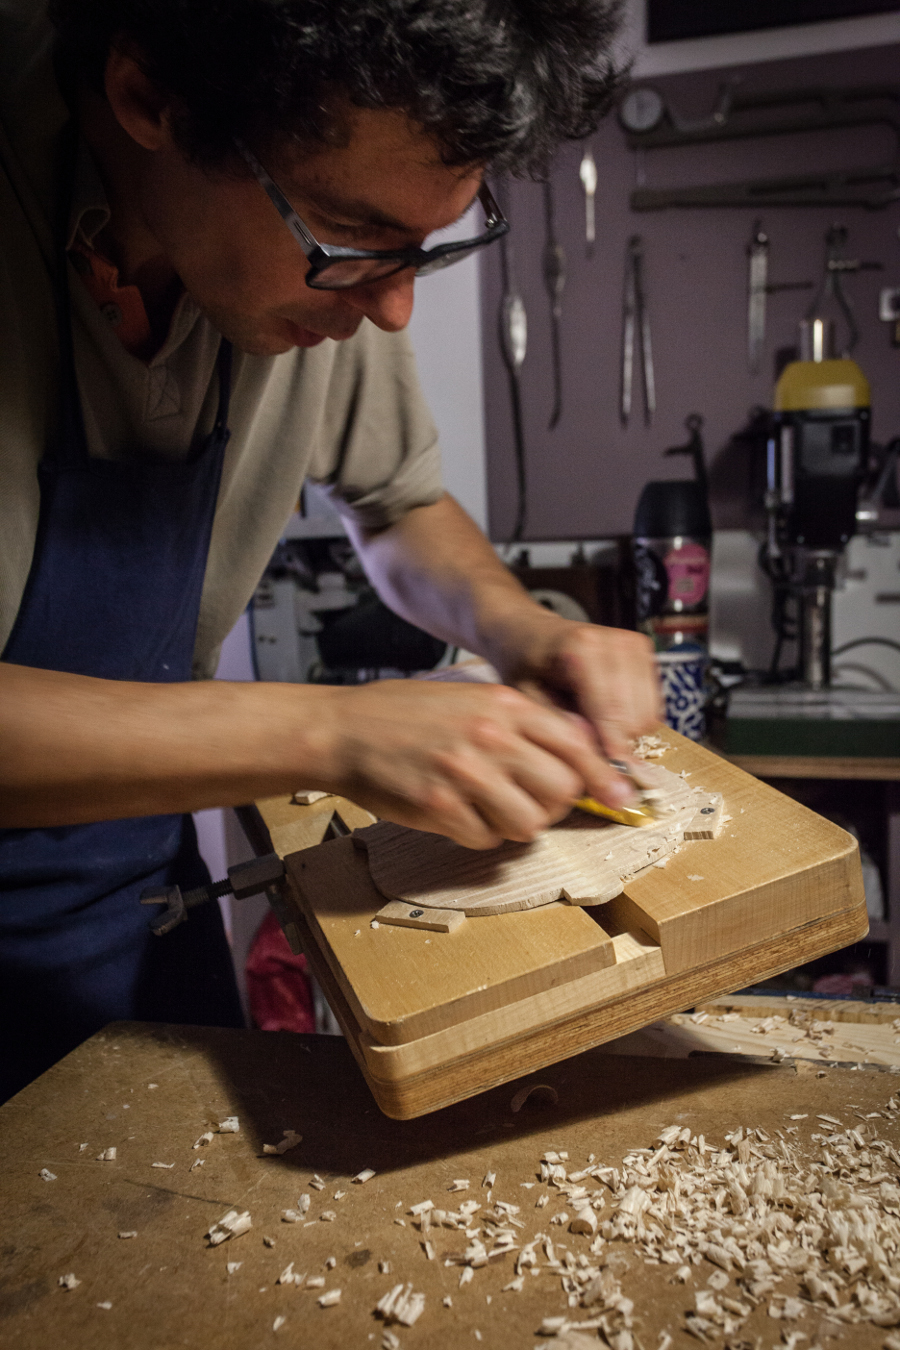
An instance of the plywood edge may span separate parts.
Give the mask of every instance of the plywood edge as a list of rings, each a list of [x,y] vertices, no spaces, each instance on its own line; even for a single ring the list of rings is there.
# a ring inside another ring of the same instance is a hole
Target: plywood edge
[[[375,1077],[358,1044],[353,1051],[381,1110],[394,1119],[413,1119],[450,1105],[644,1027],[654,1020],[691,1007],[701,998],[717,998],[757,980],[765,979],[859,939],[867,930],[868,921],[864,905],[842,914],[812,921],[799,930],[781,934],[731,958],[673,976],[586,1015],[578,1013],[551,1027],[537,1028],[505,1044],[465,1055],[400,1082],[388,1082]]]
[[[566,924],[583,923],[588,942],[552,965],[525,970],[507,979],[470,988],[458,997],[440,1001],[404,1016],[383,1017],[367,1000],[367,991],[350,978],[329,938],[317,907],[316,896],[350,892],[359,911],[360,941],[370,946],[375,938],[368,925],[385,902],[371,881],[365,859],[347,838],[324,843],[319,849],[286,858],[287,871],[301,909],[334,976],[360,1025],[382,1044],[400,1045],[460,1024],[470,1018],[534,994],[542,979],[557,986],[615,965],[616,958],[613,940],[600,925],[575,906],[553,907],[566,915]],[[488,925],[515,925],[529,922],[537,910],[495,917],[485,916],[466,920],[463,930],[435,936],[435,940],[457,942],[461,962],[464,958],[463,942],[480,941]],[[385,956],[379,952],[376,970],[382,975]],[[402,967],[397,967],[396,978],[402,978]]]
[[[360,1032],[359,1045],[368,1067],[375,1077],[386,1082],[397,1081],[438,1066],[456,1057],[513,1039],[536,1027],[548,1027],[562,1018],[578,1012],[591,1013],[649,982],[663,978],[665,974],[659,947],[643,933],[622,933],[613,939],[617,957],[616,965],[473,1018],[442,1031],[403,1045],[387,1046],[378,1042],[364,1031]]]

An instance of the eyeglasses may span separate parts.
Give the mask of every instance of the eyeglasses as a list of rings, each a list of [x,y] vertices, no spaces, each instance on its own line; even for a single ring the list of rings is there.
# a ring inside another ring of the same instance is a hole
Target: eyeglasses
[[[312,288],[326,290],[341,290],[376,282],[408,268],[414,268],[417,276],[423,276],[462,260],[506,234],[510,226],[486,185],[482,184],[477,197],[485,214],[485,232],[475,238],[439,244],[430,248],[410,247],[392,250],[361,250],[318,242],[262,165],[242,141],[236,140],[235,145],[301,247],[309,263],[306,284]]]

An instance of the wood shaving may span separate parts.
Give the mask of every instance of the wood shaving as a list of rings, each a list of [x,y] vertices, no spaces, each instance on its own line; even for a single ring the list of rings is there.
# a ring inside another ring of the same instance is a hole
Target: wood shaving
[[[275,1244],[275,1240],[269,1236],[264,1235],[262,1240],[264,1245],[268,1248],[274,1248]]]
[[[118,1239],[124,1240],[136,1238],[138,1235],[138,1230],[122,1230],[117,1233]]]
[[[273,1332],[277,1332],[286,1324],[287,1318],[283,1315],[279,1315],[274,1319],[272,1327]]]
[[[231,1238],[240,1236],[251,1228],[252,1223],[249,1211],[240,1213],[232,1208],[218,1222],[211,1227],[205,1235],[209,1240],[209,1245],[214,1247]]]
[[[175,1163],[170,1163],[170,1164],[159,1162],[153,1162],[151,1165],[152,1168],[167,1170],[171,1170],[175,1167]]]
[[[205,1159],[198,1159],[193,1161],[189,1170],[191,1172],[205,1165]]]
[[[96,1161],[115,1161],[117,1157],[117,1151],[116,1147],[108,1147],[96,1156]]]
[[[284,1130],[282,1140],[276,1145],[266,1144],[263,1145],[263,1154],[268,1155],[282,1155],[302,1143],[302,1136],[293,1130]]]
[[[331,1256],[326,1259],[324,1264],[326,1270],[331,1270],[335,1268],[337,1263],[336,1258]]]
[[[64,1275],[60,1276],[57,1282],[59,1286],[69,1291],[73,1290],[80,1285],[82,1281],[77,1278],[74,1273],[71,1272]]]
[[[108,1301],[98,1302],[95,1306],[104,1310],[111,1310],[113,1306],[112,1302],[107,1300]]]
[[[207,1145],[212,1142],[214,1135],[212,1131],[206,1131],[195,1141],[192,1147],[195,1150]]]
[[[232,1115],[219,1122],[217,1128],[219,1133],[240,1133],[240,1128],[239,1119],[236,1115]]]
[[[448,1192],[455,1192],[468,1190],[471,1182],[467,1179],[455,1179],[447,1187]]]
[[[365,1168],[352,1179],[354,1184],[364,1184],[373,1178],[376,1174],[375,1170],[371,1168]]]
[[[324,1288],[325,1280],[325,1276],[315,1276],[307,1279],[307,1288]]]
[[[234,1275],[241,1267],[244,1262],[236,1261],[231,1261],[226,1264],[226,1271],[229,1276]]]
[[[327,1210],[321,1213],[319,1217],[321,1222],[334,1222],[337,1216],[335,1211]]]
[[[298,790],[293,795],[294,804],[309,805],[333,795],[335,795],[327,792],[318,790]]]
[[[510,1110],[514,1113],[519,1112],[532,1094],[541,1094],[549,1103],[556,1104],[558,1100],[558,1095],[552,1086],[544,1084],[534,1084],[516,1091],[510,1102]]]
[[[57,1175],[51,1172],[46,1168],[42,1168],[39,1173],[39,1175],[44,1181],[48,1182],[58,1180]]]
[[[342,1291],[339,1287],[326,1292],[318,1298],[317,1302],[320,1307],[325,1308],[335,1306],[340,1302]]]
[[[389,1323],[399,1323],[406,1326],[412,1326],[418,1319],[424,1310],[425,1304],[425,1294],[413,1292],[412,1284],[405,1285],[401,1282],[395,1286],[378,1301],[374,1313]]]

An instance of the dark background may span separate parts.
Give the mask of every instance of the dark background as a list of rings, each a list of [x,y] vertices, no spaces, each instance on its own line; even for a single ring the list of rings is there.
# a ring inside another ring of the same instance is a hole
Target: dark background
[[[894,0],[728,0],[723,5],[722,0],[647,0],[647,41],[652,44],[665,41],[747,31],[895,11],[898,7]]]

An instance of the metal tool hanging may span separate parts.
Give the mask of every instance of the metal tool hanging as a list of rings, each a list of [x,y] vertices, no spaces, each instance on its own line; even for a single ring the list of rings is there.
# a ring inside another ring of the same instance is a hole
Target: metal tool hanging
[[[543,277],[550,301],[551,331],[551,351],[553,386],[553,403],[547,429],[553,430],[559,422],[562,410],[561,324],[562,316],[562,299],[566,282],[566,254],[556,235],[554,202],[552,182],[548,179],[543,184],[546,235],[543,256]]]
[[[595,197],[597,185],[597,169],[591,146],[588,144],[585,148],[579,168],[579,176],[584,191],[585,201],[585,228],[586,256],[590,259],[593,255],[595,239]]]
[[[759,374],[765,338],[767,299],[769,295],[785,291],[813,289],[812,281],[768,283],[768,259],[770,243],[769,237],[762,227],[762,222],[757,220],[754,224],[748,250],[748,363],[751,374]]]
[[[750,244],[748,249],[748,355],[750,372],[756,375],[759,371],[765,336],[766,308],[766,292],[768,268],[769,238],[762,228],[761,222],[757,221],[754,225]]]
[[[864,261],[842,257],[848,237],[848,229],[840,224],[833,224],[825,234],[826,259],[823,279],[801,323],[801,346],[808,349],[803,352],[804,359],[819,361],[833,355],[849,356],[858,342],[859,334],[851,301],[843,288],[842,276],[864,270],[884,270],[880,261]],[[838,344],[833,330],[834,326],[829,310],[838,312],[847,326],[847,341],[843,344]]]
[[[643,241],[640,235],[634,235],[629,240],[626,260],[623,314],[620,417],[624,426],[628,425],[632,410],[636,338],[639,332],[643,383],[644,421],[649,426],[656,408],[655,378],[651,338],[644,283],[644,260]]]
[[[525,306],[516,284],[513,249],[509,234],[500,238],[502,294],[499,316],[499,331],[501,351],[508,375],[512,418],[517,491],[517,506],[514,526],[508,542],[515,543],[521,539],[525,528],[527,509],[527,478],[520,380],[520,372],[527,352],[527,316]],[[508,199],[503,202],[504,215],[510,219],[510,209]],[[498,183],[497,196],[505,196]]]

